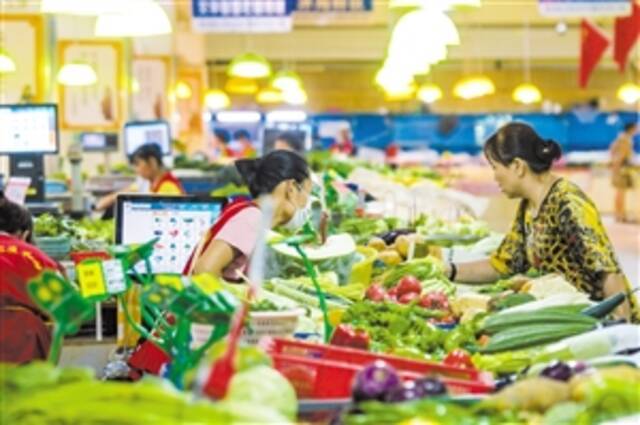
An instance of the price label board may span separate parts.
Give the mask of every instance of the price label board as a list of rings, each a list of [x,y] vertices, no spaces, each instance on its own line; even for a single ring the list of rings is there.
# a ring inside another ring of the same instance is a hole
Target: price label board
[[[107,294],[107,286],[103,275],[102,262],[95,260],[88,260],[80,263],[76,269],[77,276],[80,287],[80,293],[85,298],[90,298],[101,297]]]

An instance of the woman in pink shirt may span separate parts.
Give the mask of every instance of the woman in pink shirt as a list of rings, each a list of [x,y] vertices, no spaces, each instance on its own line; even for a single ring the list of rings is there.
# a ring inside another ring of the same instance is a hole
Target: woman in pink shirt
[[[221,216],[207,233],[183,270],[185,274],[210,273],[232,281],[240,280],[240,272],[244,272],[255,246],[262,225],[262,215],[260,207],[265,201],[266,194],[270,196],[274,211],[271,226],[275,227],[287,224],[302,224],[312,187],[309,168],[304,158],[292,151],[276,150],[259,159],[238,160],[235,165],[249,188],[254,201],[240,200],[227,205]]]

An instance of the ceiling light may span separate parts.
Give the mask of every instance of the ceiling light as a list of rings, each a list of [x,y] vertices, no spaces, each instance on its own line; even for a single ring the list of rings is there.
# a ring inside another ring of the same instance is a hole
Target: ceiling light
[[[14,61],[7,51],[4,49],[0,48],[0,74],[11,73],[16,72],[16,66]]]
[[[183,81],[178,81],[178,82],[175,87],[175,95],[177,99],[182,100],[187,100],[191,98],[192,96],[192,90],[191,86],[187,83]]]
[[[267,104],[271,104],[280,103],[284,101],[283,94],[280,90],[278,90],[271,88],[266,88],[257,93],[256,100],[258,103]]]
[[[225,91],[230,93],[239,94],[255,94],[258,90],[258,84],[254,80],[241,78],[231,78],[226,81],[225,87]]]
[[[152,36],[166,34],[170,34],[172,31],[171,23],[165,11],[156,1],[150,0],[137,0],[132,2],[127,8],[118,12],[106,13],[100,14],[96,20],[95,29],[95,35],[99,37],[137,37]]]
[[[76,62],[72,62],[64,65],[59,71],[57,75],[57,79],[58,83],[67,86],[89,86],[95,84],[97,81],[97,76],[95,70],[88,63]]]
[[[283,100],[287,103],[291,105],[302,105],[306,103],[308,99],[306,92],[301,89],[293,90],[287,91],[283,93]]]
[[[259,112],[255,111],[221,111],[216,114],[216,121],[223,123],[255,123],[261,121],[261,116]]]
[[[436,10],[420,9],[408,13],[402,16],[395,26],[391,37],[390,48],[395,44],[410,46],[415,46],[418,41],[422,43],[415,51],[433,46],[435,44],[452,45],[456,45],[460,44],[460,40],[459,33],[453,21],[445,14]]]
[[[296,110],[276,110],[266,114],[266,121],[270,123],[280,122],[291,123],[298,123],[303,122],[307,120],[307,115],[304,111]]]
[[[303,86],[300,78],[296,72],[292,71],[279,71],[274,77],[271,85],[275,88],[284,91],[299,89]]]
[[[230,104],[230,100],[227,94],[223,91],[219,89],[211,89],[206,93],[205,98],[205,103],[206,107],[212,110],[218,110],[227,108]]]
[[[627,104],[634,104],[640,101],[640,85],[635,84],[630,82],[622,85],[617,91],[617,98],[623,102]]]
[[[388,59],[387,59],[380,70],[376,74],[375,79],[375,83],[381,87],[390,86],[409,86],[413,81],[413,75],[406,72],[406,69],[403,69],[401,65],[396,62],[392,62]]]
[[[530,104],[540,102],[542,98],[542,95],[540,91],[535,85],[528,83],[523,83],[516,87],[514,91],[512,96],[514,101],[525,104]]]
[[[267,78],[271,73],[271,67],[268,61],[264,57],[254,53],[246,53],[235,57],[231,62],[227,71],[227,74],[232,77],[249,78]]]
[[[476,77],[469,77],[462,80],[455,85],[454,90],[454,96],[467,100],[481,97],[495,93],[495,85],[487,76],[478,76]]]
[[[413,97],[416,89],[415,85],[412,82],[411,84],[405,85],[387,86],[383,87],[384,94],[387,101],[396,101],[407,100]]]
[[[441,89],[437,85],[433,84],[423,84],[419,89],[417,95],[418,98],[421,102],[429,104],[441,99],[443,94]]]

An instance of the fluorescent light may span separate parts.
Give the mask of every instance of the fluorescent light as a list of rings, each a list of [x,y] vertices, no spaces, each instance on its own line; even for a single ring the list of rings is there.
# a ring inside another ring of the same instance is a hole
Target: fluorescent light
[[[207,92],[205,96],[205,104],[209,109],[214,110],[218,110],[226,108],[230,105],[230,100],[227,94],[223,91],[219,89],[212,89]]]
[[[265,78],[271,74],[271,67],[268,61],[263,56],[253,53],[246,53],[235,57],[230,64],[227,72],[229,76],[252,79]]]
[[[275,88],[284,91],[300,89],[302,85],[300,77],[295,72],[291,71],[279,71],[274,77],[271,85]]]
[[[281,103],[284,101],[283,97],[283,93],[279,90],[271,88],[262,89],[257,95],[256,98],[256,102],[263,104],[274,104]]]
[[[216,121],[223,123],[255,123],[261,121],[261,114],[256,111],[221,111],[216,114]]]
[[[66,86],[89,86],[95,84],[97,81],[97,76],[93,68],[88,63],[73,62],[64,65],[59,71],[57,75],[57,82]]]
[[[632,83],[624,83],[617,91],[617,95],[618,99],[627,104],[633,104],[640,101],[640,85]]]
[[[11,73],[16,72],[16,66],[14,61],[5,49],[0,48],[0,74]]]
[[[437,85],[433,84],[425,84],[419,88],[417,95],[418,99],[422,102],[428,104],[432,103],[442,98],[443,93],[441,89]]]
[[[306,112],[298,110],[276,110],[266,114],[266,121],[271,123],[280,122],[293,123],[297,123],[306,121],[307,117]]]
[[[542,95],[540,91],[535,85],[528,83],[523,83],[516,87],[513,93],[513,100],[520,103],[526,104],[530,104],[540,102],[542,98]]]

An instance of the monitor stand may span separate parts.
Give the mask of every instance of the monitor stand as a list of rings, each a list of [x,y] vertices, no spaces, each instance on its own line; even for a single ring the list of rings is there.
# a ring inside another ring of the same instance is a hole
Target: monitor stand
[[[44,155],[40,154],[23,154],[19,155],[10,155],[10,176],[14,176],[27,177],[31,179],[31,184],[27,193],[27,202],[44,202],[45,198],[45,186],[44,163]]]

